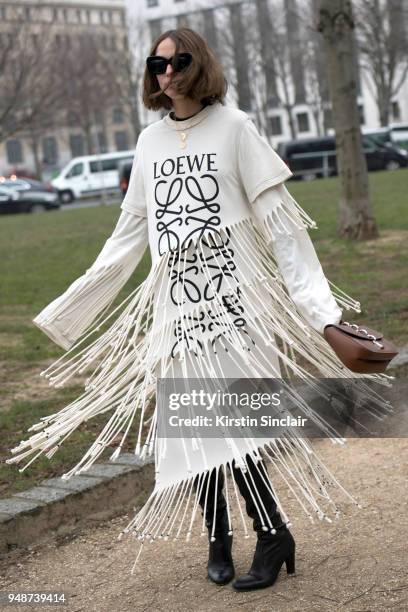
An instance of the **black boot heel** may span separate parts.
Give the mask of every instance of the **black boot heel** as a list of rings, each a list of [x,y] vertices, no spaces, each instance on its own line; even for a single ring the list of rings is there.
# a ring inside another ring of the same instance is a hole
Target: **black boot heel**
[[[235,580],[232,586],[237,590],[242,591],[264,588],[273,585],[278,577],[279,571],[285,562],[288,574],[293,574],[295,566],[295,542],[289,530],[285,528],[278,528],[275,535],[263,531],[257,532],[257,543],[253,560],[251,567],[247,574],[239,577]]]
[[[286,559],[285,564],[286,564],[287,574],[292,575],[296,574],[295,573],[295,552],[293,551],[290,556]]]

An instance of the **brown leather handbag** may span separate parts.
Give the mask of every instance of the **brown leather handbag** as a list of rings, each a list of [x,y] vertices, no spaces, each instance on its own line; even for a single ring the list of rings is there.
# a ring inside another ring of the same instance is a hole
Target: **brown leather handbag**
[[[339,324],[330,324],[325,326],[323,334],[325,338],[344,365],[352,371],[359,373],[380,373],[384,372],[388,364],[398,353],[397,347],[389,341],[385,339],[381,333],[364,325],[351,324],[342,320]]]

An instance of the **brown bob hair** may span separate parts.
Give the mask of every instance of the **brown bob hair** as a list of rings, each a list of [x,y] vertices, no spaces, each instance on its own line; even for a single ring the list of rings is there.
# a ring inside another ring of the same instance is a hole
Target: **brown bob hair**
[[[148,55],[155,55],[157,47],[164,39],[169,38],[174,41],[176,49],[175,53],[184,52],[190,52],[193,57],[192,63],[180,73],[176,73],[172,80],[172,85],[183,95],[204,104],[213,104],[216,100],[224,104],[228,84],[219,61],[205,40],[195,30],[185,27],[165,31],[154,41]],[[143,105],[150,110],[159,110],[163,108],[169,110],[173,107],[171,98],[161,91],[156,76],[149,73],[146,66],[143,81]]]

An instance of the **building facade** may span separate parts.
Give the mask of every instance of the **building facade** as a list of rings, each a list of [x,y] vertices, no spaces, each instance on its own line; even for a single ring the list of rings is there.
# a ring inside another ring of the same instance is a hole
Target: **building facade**
[[[88,133],[85,133],[78,119],[78,113],[69,108],[55,108],[55,113],[50,113],[48,125],[41,129],[38,138],[37,165],[33,150],[31,136],[24,130],[10,136],[0,144],[0,175],[6,175],[15,171],[38,175],[38,157],[42,178],[48,179],[54,175],[72,158],[83,154],[119,150],[132,149],[135,144],[135,137],[127,114],[122,107],[120,101],[104,109],[104,101],[100,99],[100,109],[96,108],[92,113]],[[7,37],[19,24],[23,24],[31,39],[42,35],[46,28],[54,39],[57,48],[63,47],[68,55],[76,37],[95,37],[97,44],[107,51],[120,47],[127,48],[128,41],[124,0],[0,0],[0,37],[7,42]],[[81,61],[76,69],[81,73]],[[100,117],[102,108],[104,117],[102,122]]]
[[[151,42],[165,30],[186,24],[202,34],[220,59],[229,83],[227,102],[249,113],[274,147],[290,138],[304,138],[333,132],[324,55],[320,34],[305,34],[305,24],[310,22],[319,4],[318,0],[0,0],[0,43],[18,23],[24,23],[33,39],[47,28],[55,39],[56,44],[70,55],[70,42],[77,37],[96,37],[98,46],[109,54],[110,50],[130,46],[138,69],[138,82],[126,109],[121,98],[115,104],[101,96],[85,129],[79,120],[77,110],[70,108],[55,108],[38,134],[37,151],[33,152],[32,137],[26,132],[20,131],[0,141],[0,177],[14,171],[38,174],[47,179],[56,174],[69,160],[82,154],[131,149],[135,146],[138,130],[161,117],[164,113],[147,111],[141,103],[141,77]],[[381,126],[372,84],[366,74],[355,65],[359,93],[358,100],[362,127],[369,128]],[[408,82],[406,78],[401,88],[392,101],[390,121],[408,123]],[[114,92],[116,87],[107,78],[107,88]],[[81,59],[77,68],[81,73]]]
[[[269,138],[273,146],[292,138],[305,138],[333,132],[324,61],[323,42],[317,31],[313,37],[310,31],[304,35],[306,21],[312,19],[318,7],[318,0],[282,0],[273,2],[268,0],[140,0],[137,4],[148,26],[151,41],[166,29],[187,25],[199,31],[206,39],[222,61],[230,84],[229,101],[250,114]],[[357,66],[358,100],[362,128],[375,128],[381,125],[371,82],[366,73]],[[404,84],[392,101],[390,122],[408,123],[408,82],[406,78]],[[259,78],[259,67],[251,49],[256,40],[257,53],[264,58],[262,69],[263,78]],[[130,12],[135,9],[136,3],[128,0],[128,8]],[[277,43],[273,45],[271,31],[276,33]],[[147,113],[146,122],[158,115]],[[271,10],[281,6],[279,11]],[[308,69],[313,63],[313,70]],[[404,27],[408,30],[406,21]]]

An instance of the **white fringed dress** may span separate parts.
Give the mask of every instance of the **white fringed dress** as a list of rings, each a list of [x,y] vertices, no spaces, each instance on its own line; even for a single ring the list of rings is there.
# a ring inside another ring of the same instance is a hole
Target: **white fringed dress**
[[[67,352],[43,373],[54,387],[61,387],[77,373],[90,372],[83,394],[69,405],[29,429],[37,432],[14,449],[9,464],[34,455],[24,469],[42,453],[50,458],[79,424],[105,412],[108,422],[87,453],[63,478],[86,471],[112,441],[118,445],[111,459],[119,456],[126,435],[134,435],[136,456],[155,454],[156,484],[148,500],[124,530],[144,540],[178,538],[182,531],[189,539],[198,507],[198,497],[207,471],[218,465],[226,474],[233,458],[245,473],[245,454],[262,457],[270,467],[268,484],[284,520],[289,520],[274,484],[274,474],[282,478],[311,520],[339,515],[339,506],[330,493],[336,491],[357,504],[319,459],[310,442],[290,435],[277,439],[157,438],[157,408],[149,411],[148,404],[155,394],[158,378],[275,378],[296,376],[312,386],[316,379],[296,361],[299,355],[325,378],[361,377],[344,367],[323,337],[324,325],[341,321],[343,308],[360,312],[359,304],[326,279],[307,231],[317,225],[290,195],[283,182],[293,174],[259,133],[246,113],[216,102],[188,120],[174,121],[169,115],[145,128],[139,137],[128,190],[116,228],[93,265],[62,294],[38,314],[33,322]],[[142,258],[149,245],[153,264],[147,278],[115,310],[109,307]],[[226,498],[232,530],[230,505],[235,500],[243,520],[243,514],[233,479],[234,498]],[[390,387],[386,374],[373,374],[365,377]],[[370,390],[373,408],[382,399]],[[149,424],[147,437],[142,438],[142,425]],[[198,493],[193,489],[193,479],[199,477]],[[103,334],[97,333],[107,322],[111,324]],[[313,413],[299,396],[298,403]],[[273,527],[265,516],[265,528]]]

